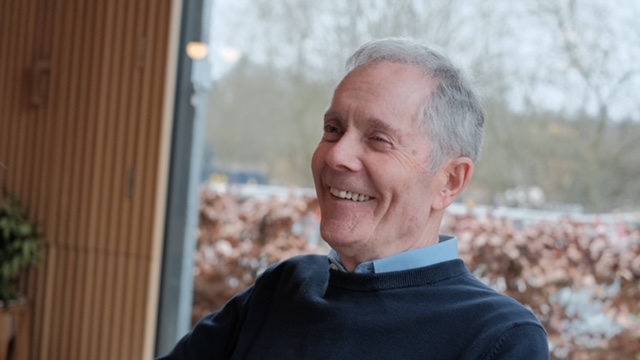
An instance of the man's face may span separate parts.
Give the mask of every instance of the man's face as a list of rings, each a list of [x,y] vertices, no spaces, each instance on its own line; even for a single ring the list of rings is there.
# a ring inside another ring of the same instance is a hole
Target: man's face
[[[312,170],[322,215],[321,232],[324,239],[345,258],[356,258],[361,262],[388,256],[414,248],[437,242],[437,228],[428,220],[433,200],[442,184],[441,176],[432,176],[427,170],[430,158],[430,143],[418,123],[422,105],[430,94],[428,78],[415,66],[385,62],[379,62],[352,72],[338,86],[324,120],[324,135],[313,156]]]

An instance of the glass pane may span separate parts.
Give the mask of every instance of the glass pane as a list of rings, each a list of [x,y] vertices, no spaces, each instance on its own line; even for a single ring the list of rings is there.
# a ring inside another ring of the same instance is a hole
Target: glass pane
[[[590,337],[605,339],[595,347],[605,348],[608,340],[631,344],[638,338],[629,330],[637,325],[637,291],[616,292],[619,287],[637,290],[639,248],[640,158],[640,109],[636,100],[640,83],[640,31],[636,23],[640,12],[640,2],[625,3],[625,7],[594,0],[539,2],[436,0],[429,1],[363,0],[218,0],[213,3],[206,74],[211,85],[208,97],[201,220],[198,250],[194,320],[215,309],[255,279],[271,263],[301,253],[329,251],[317,233],[319,217],[309,162],[322,133],[322,118],[349,55],[366,41],[387,36],[408,36],[441,49],[470,74],[481,91],[486,109],[485,142],[472,184],[459,201],[452,205],[441,230],[460,237],[462,258],[492,286],[530,305],[548,326],[557,357],[594,350],[581,342]],[[601,314],[618,311],[609,305],[624,304],[626,320]],[[587,244],[592,244],[609,255],[593,259]],[[512,265],[490,272],[499,259]],[[616,357],[633,356],[631,345]],[[584,318],[571,309],[586,308]],[[606,302],[598,293],[616,298]],[[572,328],[571,340],[561,339]],[[625,269],[615,271],[612,261]],[[563,308],[554,314],[551,306]],[[511,283],[504,274],[514,275]]]

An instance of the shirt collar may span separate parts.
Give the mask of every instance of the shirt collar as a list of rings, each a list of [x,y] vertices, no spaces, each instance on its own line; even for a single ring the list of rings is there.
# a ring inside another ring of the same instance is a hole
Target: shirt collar
[[[458,249],[458,242],[457,238],[451,236],[441,235],[437,244],[397,254],[389,257],[366,262],[358,265],[354,271],[356,273],[380,273],[405,270],[427,266],[459,258]],[[341,256],[334,249],[327,255],[331,269],[347,272],[341,260]]]

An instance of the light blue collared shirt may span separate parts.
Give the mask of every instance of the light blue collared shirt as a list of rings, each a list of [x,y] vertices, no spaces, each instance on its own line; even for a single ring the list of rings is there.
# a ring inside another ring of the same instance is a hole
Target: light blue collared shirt
[[[379,273],[406,270],[427,266],[459,258],[458,249],[458,242],[457,238],[450,236],[440,235],[438,244],[433,245],[397,254],[389,257],[366,262],[358,265],[354,271],[356,273]],[[340,255],[335,250],[331,250],[328,257],[331,268],[335,270],[347,271],[342,263]]]

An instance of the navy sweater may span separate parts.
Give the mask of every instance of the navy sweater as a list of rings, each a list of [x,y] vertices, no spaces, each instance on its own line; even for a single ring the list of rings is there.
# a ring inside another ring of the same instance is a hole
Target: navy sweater
[[[459,259],[417,269],[379,274],[355,274],[330,270],[326,256],[309,255],[293,258],[269,269],[257,280],[254,286],[230,300],[223,309],[204,318],[176,346],[163,360],[228,359],[506,359],[549,359],[547,333],[532,313],[514,300],[498,293],[477,280]]]

